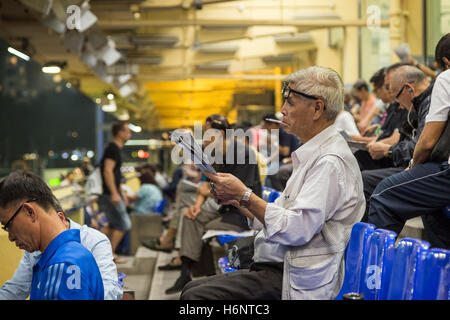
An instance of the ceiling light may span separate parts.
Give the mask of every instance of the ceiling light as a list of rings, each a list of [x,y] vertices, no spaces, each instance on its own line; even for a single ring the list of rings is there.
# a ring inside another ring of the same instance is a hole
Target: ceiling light
[[[130,123],[129,124],[130,131],[131,129],[132,131],[137,133],[142,131],[142,128],[139,126],[134,125]]]
[[[30,59],[31,58],[27,55],[11,47],[8,47],[8,52],[15,55],[20,58],[26,61],[29,61]]]
[[[42,72],[50,74],[55,74],[60,73],[61,69],[59,66],[49,66],[45,67],[46,66],[42,67]]]
[[[42,68],[42,72],[50,74],[56,74],[60,73],[62,69],[66,66],[66,62],[49,62],[45,64],[44,65]]]
[[[113,100],[114,99],[114,95],[111,93],[107,94],[108,101],[109,100]]]

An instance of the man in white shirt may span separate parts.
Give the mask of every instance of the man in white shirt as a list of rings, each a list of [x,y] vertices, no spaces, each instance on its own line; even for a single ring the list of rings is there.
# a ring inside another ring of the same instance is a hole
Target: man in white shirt
[[[437,78],[432,91],[430,106],[425,125],[415,148],[409,170],[396,174],[385,179],[378,185],[370,199],[369,222],[374,224],[378,227],[392,230],[399,233],[407,220],[421,215],[430,244],[434,247],[450,249],[450,219],[443,213],[443,208],[450,205],[450,160],[447,156],[450,152],[450,144],[447,145],[446,156],[439,159],[430,159],[431,152],[440,139],[448,139],[449,132],[444,130],[449,121],[450,103],[450,32],[440,40],[436,48],[436,61],[444,71]]]
[[[332,299],[337,295],[342,285],[344,270],[344,253],[354,223],[360,221],[365,208],[360,169],[345,140],[332,124],[343,107],[344,92],[342,80],[334,70],[320,67],[311,67],[292,74],[286,79],[282,91],[285,102],[282,109],[283,117],[282,124],[288,133],[296,135],[304,144],[292,154],[294,170],[281,196],[273,203],[268,203],[257,196],[238,179],[229,174],[208,175],[213,185],[213,191],[220,202],[236,206],[247,216],[250,226],[256,230],[254,261],[249,271],[243,270],[193,281],[185,286],[180,299]]]
[[[102,233],[85,225],[82,226],[71,220],[66,218],[61,210],[58,214],[66,225],[68,229],[80,229],[81,244],[93,254],[99,268],[103,282],[104,290],[104,300],[119,300],[122,298],[123,290],[119,284],[117,270],[113,258],[111,245],[109,239]],[[31,253],[24,251],[24,256],[21,260],[12,279],[7,281],[0,289],[0,300],[25,300],[30,295],[33,272],[33,268],[40,258],[42,253],[38,251]]]

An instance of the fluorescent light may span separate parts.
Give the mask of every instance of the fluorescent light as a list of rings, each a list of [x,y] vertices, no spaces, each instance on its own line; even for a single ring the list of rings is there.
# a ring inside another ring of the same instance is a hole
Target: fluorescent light
[[[61,69],[59,66],[46,66],[42,67],[42,72],[50,74],[55,74],[60,73]]]
[[[141,132],[142,130],[143,129],[139,126],[134,125],[130,123],[129,126],[130,129],[135,132]]]
[[[127,146],[136,146],[145,145],[145,146],[149,145],[150,141],[151,140],[129,140],[124,144]]]
[[[31,58],[27,55],[11,47],[8,47],[8,52],[10,52],[10,53],[15,55],[26,61],[29,61],[30,59]]]

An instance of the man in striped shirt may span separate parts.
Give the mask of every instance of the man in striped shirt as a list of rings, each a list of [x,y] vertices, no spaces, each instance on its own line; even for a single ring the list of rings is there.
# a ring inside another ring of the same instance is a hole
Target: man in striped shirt
[[[29,252],[42,251],[42,256],[33,268],[33,273],[30,300],[104,300],[104,291],[102,279],[98,266],[91,252],[80,244],[80,231],[76,229],[67,230],[57,213],[57,201],[49,188],[42,179],[31,173],[16,170],[0,182],[0,221],[4,230],[8,232],[9,240],[15,242],[16,246]]]

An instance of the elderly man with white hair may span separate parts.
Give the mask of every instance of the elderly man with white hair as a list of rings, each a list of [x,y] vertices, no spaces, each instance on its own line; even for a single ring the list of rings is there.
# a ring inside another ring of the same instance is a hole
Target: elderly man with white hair
[[[258,231],[254,243],[254,261],[249,270],[242,270],[193,281],[184,287],[181,299],[333,299],[339,292],[342,285],[344,273],[344,252],[350,237],[352,226],[362,218],[365,207],[361,174],[357,162],[345,141],[333,125],[336,117],[343,108],[344,93],[342,80],[336,72],[330,69],[315,66],[294,73],[288,76],[283,86],[282,93],[285,101],[281,111],[283,115],[282,124],[286,131],[299,137],[304,144],[292,153],[294,169],[283,193],[274,203],[268,203],[257,196],[238,179],[230,174],[209,175],[215,195],[220,202],[236,206],[247,216],[250,226]]]

